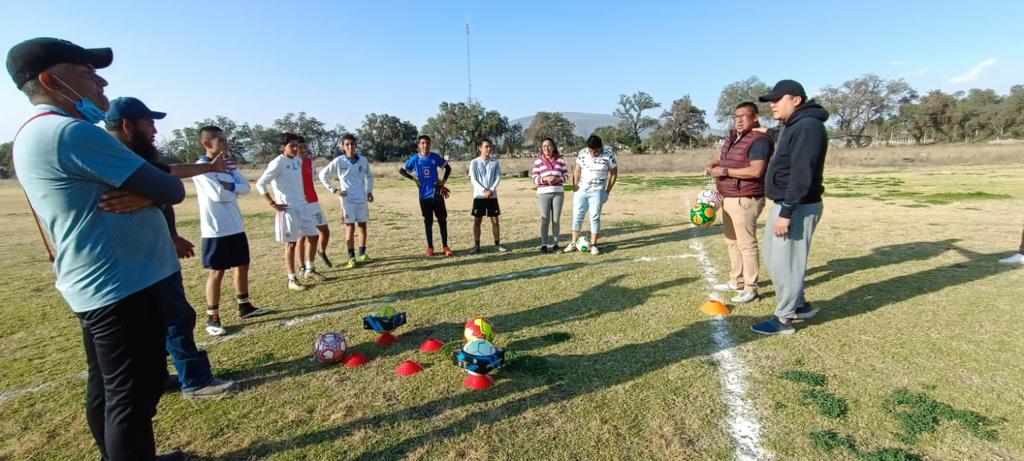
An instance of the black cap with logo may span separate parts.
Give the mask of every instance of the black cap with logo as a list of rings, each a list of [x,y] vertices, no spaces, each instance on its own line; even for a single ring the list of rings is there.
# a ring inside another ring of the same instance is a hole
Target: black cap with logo
[[[20,88],[27,82],[37,77],[40,73],[57,64],[68,63],[72,64],[89,65],[97,69],[105,68],[112,63],[113,56],[111,48],[103,48],[87,49],[66,40],[41,37],[27,40],[16,45],[8,52],[6,63],[7,69],[16,86]]]

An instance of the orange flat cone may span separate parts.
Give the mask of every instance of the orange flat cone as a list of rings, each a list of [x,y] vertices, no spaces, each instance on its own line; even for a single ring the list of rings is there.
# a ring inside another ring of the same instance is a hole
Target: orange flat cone
[[[488,375],[478,375],[470,374],[464,381],[464,385],[468,388],[476,390],[485,390],[489,388],[494,384],[495,380],[494,378]]]
[[[442,348],[445,344],[444,342],[438,339],[434,338],[430,338],[422,343],[419,350],[424,353],[431,353],[436,352]]]
[[[414,375],[422,371],[423,369],[422,365],[412,360],[407,360],[398,366],[396,370],[396,374],[400,376],[409,376]]]
[[[375,341],[376,344],[382,346],[389,346],[394,344],[399,340],[395,336],[388,332],[385,332],[378,337]]]
[[[728,315],[730,312],[729,308],[723,303],[720,301],[712,299],[705,303],[699,308],[701,312],[707,315]]]
[[[364,354],[358,352],[354,352],[345,360],[344,365],[346,367],[352,368],[360,366],[365,364],[370,361],[370,357]]]

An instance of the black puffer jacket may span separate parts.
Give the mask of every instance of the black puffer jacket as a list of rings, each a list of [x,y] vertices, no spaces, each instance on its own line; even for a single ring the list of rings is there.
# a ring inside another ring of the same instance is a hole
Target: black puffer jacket
[[[777,142],[777,148],[768,167],[765,179],[765,195],[770,199],[783,205],[780,217],[789,218],[798,205],[820,202],[824,189],[822,184],[824,163],[828,145],[828,136],[824,124],[830,115],[823,107],[812,100],[799,107],[785,123]]]

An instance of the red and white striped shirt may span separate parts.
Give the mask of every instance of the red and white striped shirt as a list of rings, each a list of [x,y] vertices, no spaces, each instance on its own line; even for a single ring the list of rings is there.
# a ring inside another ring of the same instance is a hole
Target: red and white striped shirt
[[[535,160],[531,174],[531,176],[537,187],[537,194],[552,193],[563,193],[563,185],[568,176],[568,172],[564,158],[560,155],[551,160],[542,154]],[[551,185],[547,185],[541,180],[550,176],[556,177],[554,181]]]

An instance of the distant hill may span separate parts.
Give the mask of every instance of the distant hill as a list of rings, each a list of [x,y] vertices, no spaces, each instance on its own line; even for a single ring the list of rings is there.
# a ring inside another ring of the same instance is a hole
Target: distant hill
[[[605,126],[614,126],[618,124],[619,119],[613,115],[607,114],[584,113],[572,112],[562,112],[563,116],[575,124],[575,134],[582,137],[589,137],[597,128]],[[518,123],[522,125],[524,130],[530,126],[533,116],[530,116],[510,120],[511,124]]]

